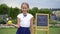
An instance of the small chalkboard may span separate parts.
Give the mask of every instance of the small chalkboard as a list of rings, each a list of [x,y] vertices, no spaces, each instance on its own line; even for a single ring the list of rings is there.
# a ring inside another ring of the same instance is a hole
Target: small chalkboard
[[[37,26],[48,26],[48,14],[37,14],[36,17]]]

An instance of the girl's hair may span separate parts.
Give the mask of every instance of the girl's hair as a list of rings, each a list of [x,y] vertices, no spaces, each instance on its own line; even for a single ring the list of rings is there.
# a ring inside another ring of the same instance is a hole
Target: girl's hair
[[[29,4],[25,2],[24,1],[21,5],[21,9],[24,4],[27,5],[28,9],[29,8]]]

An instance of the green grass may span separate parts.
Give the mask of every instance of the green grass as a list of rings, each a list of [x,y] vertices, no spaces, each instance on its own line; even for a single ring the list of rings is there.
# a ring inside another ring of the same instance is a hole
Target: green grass
[[[44,31],[39,31],[38,29],[37,34],[46,34],[46,32]]]
[[[17,28],[0,28],[0,34],[16,34]],[[51,31],[48,33],[53,34],[60,34],[60,28],[52,27],[51,29],[51,26],[49,31]],[[46,34],[46,32],[44,31],[39,31],[36,33],[41,34]]]
[[[0,34],[16,34],[17,29],[15,28],[0,28]]]
[[[60,28],[50,28],[50,34],[60,34]]]
[[[60,28],[50,28],[49,33],[50,34],[60,34]],[[46,31],[39,31],[38,29],[37,33],[40,34],[46,34]]]

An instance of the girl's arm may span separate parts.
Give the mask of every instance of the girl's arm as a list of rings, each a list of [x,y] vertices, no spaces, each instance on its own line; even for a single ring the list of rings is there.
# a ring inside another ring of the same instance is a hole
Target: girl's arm
[[[20,26],[20,20],[21,19],[17,18],[17,26],[15,26],[19,28]]]
[[[31,34],[34,34],[33,27],[33,18],[31,18],[30,22],[30,26],[31,28],[30,27]]]
[[[15,26],[14,24],[12,25],[18,28],[20,27],[20,20],[21,19],[17,18],[17,24]]]

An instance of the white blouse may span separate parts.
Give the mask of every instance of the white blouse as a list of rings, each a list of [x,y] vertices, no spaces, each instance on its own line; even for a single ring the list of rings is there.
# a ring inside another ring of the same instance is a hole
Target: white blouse
[[[31,14],[27,13],[27,16],[24,17],[23,13],[20,14],[16,17],[20,18],[20,26],[23,27],[30,27],[30,21],[33,16]]]

